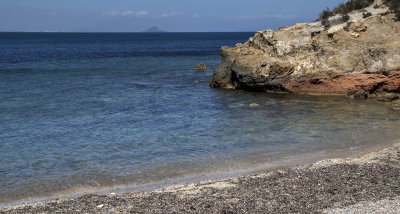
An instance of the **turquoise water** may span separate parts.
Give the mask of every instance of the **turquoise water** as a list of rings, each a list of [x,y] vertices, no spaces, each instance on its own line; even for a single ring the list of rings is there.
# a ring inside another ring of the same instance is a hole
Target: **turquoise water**
[[[195,71],[190,68],[201,62],[215,68],[220,62],[219,47],[245,41],[252,33],[110,34],[26,34],[2,33],[0,40],[0,204],[22,199],[70,194],[127,184],[132,187],[154,183],[171,182],[178,179],[236,172],[241,173],[255,169],[330,157],[362,151],[399,139],[400,115],[383,104],[339,97],[298,96],[293,95],[253,93],[209,88],[208,83],[212,76],[213,70]],[[260,107],[250,107],[250,103],[259,103]]]

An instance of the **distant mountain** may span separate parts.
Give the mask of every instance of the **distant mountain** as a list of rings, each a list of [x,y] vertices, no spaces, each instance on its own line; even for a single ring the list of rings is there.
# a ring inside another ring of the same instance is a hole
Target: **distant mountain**
[[[167,32],[160,29],[156,26],[153,26],[143,31],[144,32],[154,33]]]

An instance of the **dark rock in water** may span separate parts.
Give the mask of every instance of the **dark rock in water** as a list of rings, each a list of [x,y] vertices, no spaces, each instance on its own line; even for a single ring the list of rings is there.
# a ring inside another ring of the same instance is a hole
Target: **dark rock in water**
[[[377,98],[379,101],[388,102],[389,102],[399,99],[400,95],[399,97],[399,94],[393,93],[384,93],[386,94],[381,94],[377,96]]]
[[[392,105],[395,110],[399,110],[400,112],[400,99],[396,100],[391,103],[394,105]]]
[[[205,70],[210,69],[210,67],[204,64],[197,64],[197,65],[193,67],[193,69],[200,70]]]
[[[234,47],[221,47],[222,62],[215,71],[213,78],[210,83],[211,87],[268,92],[284,92],[306,94],[323,94],[350,95],[355,97],[364,98],[370,95],[385,93],[400,93],[400,43],[396,36],[400,31],[400,21],[394,19],[395,15],[384,1],[376,0],[371,5],[361,10],[356,10],[349,13],[345,21],[336,22],[335,19],[341,19],[341,14],[328,18],[331,24],[327,27],[320,21],[298,24],[288,27],[283,27],[276,30],[269,30],[259,31],[244,44],[238,44]],[[364,18],[362,13],[369,12],[369,16]]]
[[[152,26],[154,27],[151,27],[143,31],[143,32],[152,33],[156,33],[167,32],[160,29],[156,26]]]
[[[363,90],[361,90],[356,92],[352,95],[351,96],[352,98],[359,99],[368,99],[369,94],[367,94],[369,93]]]

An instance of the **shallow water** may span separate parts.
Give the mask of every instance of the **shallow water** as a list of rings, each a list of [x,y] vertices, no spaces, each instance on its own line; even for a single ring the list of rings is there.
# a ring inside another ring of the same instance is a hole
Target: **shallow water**
[[[70,193],[103,187],[132,184],[137,186],[188,177],[205,176],[215,173],[243,172],[262,167],[268,167],[353,153],[393,142],[400,137],[400,118],[398,113],[379,103],[336,97],[299,96],[283,94],[267,94],[215,89],[207,86],[213,71],[194,71],[190,69],[196,64],[203,63],[215,68],[220,60],[218,53],[219,47],[245,41],[252,33],[132,34],[10,34],[0,34],[0,204],[19,199]],[[250,103],[259,103],[260,107],[250,107]]]

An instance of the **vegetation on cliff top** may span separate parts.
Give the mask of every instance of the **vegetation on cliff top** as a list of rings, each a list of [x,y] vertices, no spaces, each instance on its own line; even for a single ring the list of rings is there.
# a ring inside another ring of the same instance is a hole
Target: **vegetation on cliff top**
[[[385,0],[387,3],[390,9],[395,12],[397,20],[398,21],[400,21],[400,0]]]
[[[374,0],[349,0],[348,2],[344,3],[342,3],[338,6],[332,10],[328,9],[321,12],[317,21],[326,20],[330,17],[339,14],[346,15],[351,12],[355,10],[359,10],[367,7],[374,3]],[[385,0],[383,1],[387,4],[390,9],[396,13],[396,17],[399,22],[400,20],[400,0]]]

